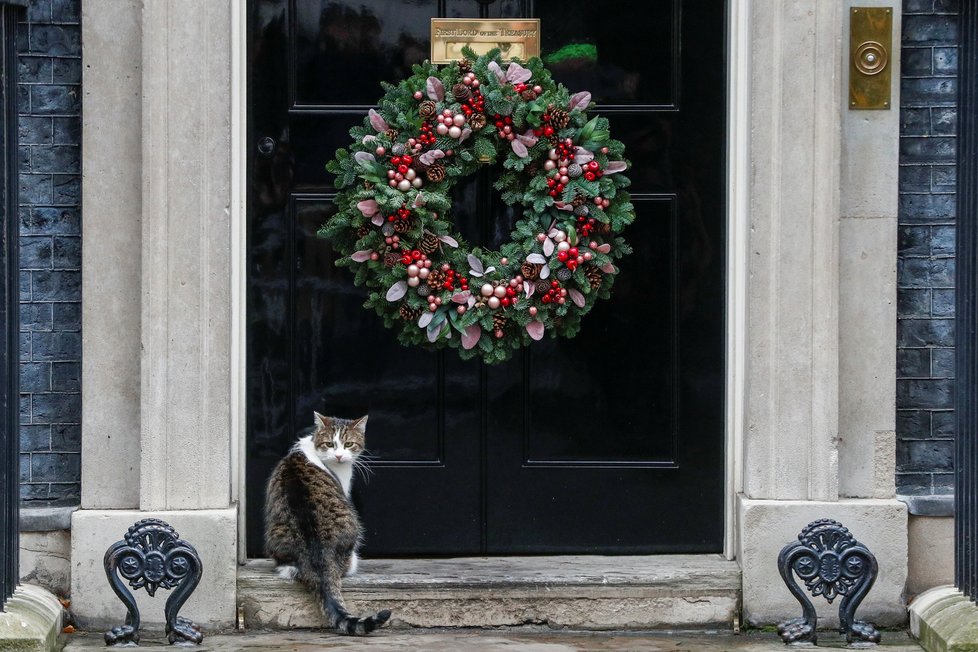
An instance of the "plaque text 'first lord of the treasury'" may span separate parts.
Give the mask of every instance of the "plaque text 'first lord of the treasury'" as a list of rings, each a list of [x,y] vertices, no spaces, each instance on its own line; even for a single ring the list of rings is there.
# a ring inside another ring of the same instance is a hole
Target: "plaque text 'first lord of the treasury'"
[[[540,54],[540,19],[503,20],[455,19],[431,18],[431,63],[444,64],[463,58],[462,48],[467,45],[477,54],[481,55],[496,47],[500,48],[502,57],[506,59],[516,57],[524,60]]]

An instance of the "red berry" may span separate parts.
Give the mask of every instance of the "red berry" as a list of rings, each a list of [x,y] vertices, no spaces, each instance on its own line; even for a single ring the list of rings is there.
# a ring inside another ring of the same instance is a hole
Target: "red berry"
[[[591,171],[588,171],[584,173],[584,175],[585,179],[589,181],[594,181],[596,177],[595,173]]]
[[[500,301],[500,302],[502,306],[507,307],[510,305],[511,301],[509,297],[503,297]]]
[[[548,125],[543,128],[543,132],[544,136],[548,137],[552,135],[553,135],[554,131],[553,127],[549,125]]]
[[[402,256],[401,261],[403,264],[408,265],[412,263],[412,257],[408,254],[404,254],[406,255]]]
[[[552,281],[551,282],[551,287],[554,288],[560,287],[558,281],[554,280]]]
[[[568,255],[571,257],[576,258],[578,255],[578,248],[576,247],[571,247],[568,251]]]
[[[548,295],[544,295],[541,299],[541,301],[545,304],[546,304],[550,303],[551,299],[552,298]]]
[[[565,251],[560,251],[557,256],[559,261],[564,262],[568,260],[568,253]]]
[[[600,166],[598,162],[594,160],[591,160],[587,165],[588,169],[593,170],[591,171],[596,171],[600,169]]]

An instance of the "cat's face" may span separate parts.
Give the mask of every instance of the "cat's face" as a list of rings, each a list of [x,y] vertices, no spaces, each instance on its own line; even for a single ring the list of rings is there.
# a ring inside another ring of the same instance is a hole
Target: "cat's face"
[[[365,435],[367,416],[352,420],[328,417],[315,412],[315,423],[316,429],[313,436],[313,442],[317,452],[323,461],[330,464],[341,464],[353,462],[364,449]]]

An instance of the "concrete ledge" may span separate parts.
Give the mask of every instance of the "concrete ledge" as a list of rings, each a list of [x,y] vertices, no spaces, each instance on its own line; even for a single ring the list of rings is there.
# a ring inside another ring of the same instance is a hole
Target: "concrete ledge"
[[[532,625],[590,630],[612,630],[661,628],[730,629],[740,596],[740,572],[736,563],[714,555],[661,555],[657,556],[580,556],[375,560],[362,560],[359,574],[344,581],[344,598],[352,612],[363,615],[385,609],[392,609],[392,627],[492,627]],[[250,561],[238,574],[238,598],[243,607],[246,627],[275,629],[324,627],[324,619],[311,593],[301,585],[284,581],[275,574],[271,560]]]
[[[906,504],[911,515],[920,516],[942,517],[954,515],[954,496],[951,494],[944,494],[940,495],[898,495],[897,499]]]
[[[201,510],[148,512],[129,510],[79,510],[73,514],[71,545],[71,581],[72,611],[81,628],[102,630],[121,624],[127,611],[110,587],[103,566],[103,557],[109,546],[122,538],[130,526],[144,518],[160,518],[174,527],[180,536],[196,548],[203,563],[203,575],[200,583],[179,613],[210,630],[233,627],[235,615],[235,578],[237,566],[237,532],[236,509],[229,508],[221,510]],[[144,626],[151,627],[165,623],[164,604],[170,593],[162,589],[152,598],[143,590],[134,592]]]
[[[63,608],[56,597],[41,587],[30,585],[20,585],[6,604],[4,611],[0,613],[0,650],[16,652],[44,652],[60,649],[62,628]]]
[[[975,652],[978,648],[978,606],[953,586],[945,586],[932,589],[918,596],[909,607],[911,633],[928,652]]]
[[[19,513],[19,526],[20,532],[40,532],[64,530],[70,529],[72,513],[79,509],[79,505],[70,505],[58,506],[54,505],[41,507],[27,507],[21,506]]]
[[[906,610],[903,596],[908,574],[908,521],[906,505],[894,499],[853,499],[836,501],[754,500],[741,496],[739,500],[739,531],[740,545],[738,553],[743,572],[743,606],[745,622],[753,626],[769,625],[801,615],[801,607],[784,585],[777,567],[778,554],[784,545],[797,540],[797,535],[806,524],[821,518],[829,518],[839,521],[876,556],[879,564],[879,575],[873,587],[857,612],[857,618],[885,627],[903,625],[906,621]],[[838,600],[831,604],[821,598],[813,598],[821,629],[838,627]]]

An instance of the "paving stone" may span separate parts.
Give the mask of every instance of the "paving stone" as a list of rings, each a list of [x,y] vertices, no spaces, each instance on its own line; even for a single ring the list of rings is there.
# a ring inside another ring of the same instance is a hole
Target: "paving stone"
[[[500,630],[445,629],[405,631],[385,627],[367,637],[342,637],[324,631],[240,632],[206,636],[202,644],[195,649],[205,652],[265,651],[270,652],[311,652],[321,650],[351,650],[457,652],[509,651],[534,652],[578,652],[583,650],[598,652],[723,652],[731,651],[784,652],[787,648],[774,633],[754,632],[737,636],[724,632],[601,632],[555,631],[539,626]],[[884,632],[880,649],[890,652],[918,652],[922,649],[903,632]],[[106,648],[101,634],[93,632],[68,635],[65,652]],[[173,652],[161,632],[142,631],[139,649],[149,652]],[[826,632],[819,634],[819,647],[845,648],[845,641],[837,632]]]

